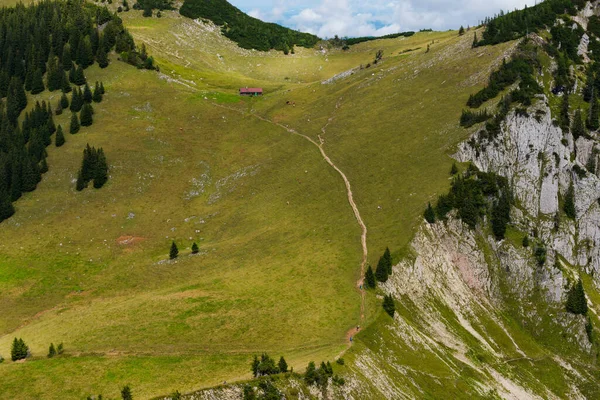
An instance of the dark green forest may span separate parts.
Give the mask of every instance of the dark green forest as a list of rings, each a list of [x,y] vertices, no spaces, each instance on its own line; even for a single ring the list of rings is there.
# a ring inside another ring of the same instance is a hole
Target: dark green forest
[[[287,53],[293,50],[293,45],[310,48],[320,40],[317,36],[292,30],[273,23],[266,23],[255,18],[249,16],[230,4],[225,0],[185,0],[180,9],[180,14],[193,19],[201,18],[210,20],[222,27],[223,34],[243,48],[264,51],[274,49]]]
[[[68,1],[45,1],[27,6],[20,4],[13,8],[0,8],[0,222],[14,214],[13,202],[20,198],[23,193],[33,191],[48,168],[46,148],[52,141],[52,135],[56,132],[51,105],[44,102],[36,103],[32,110],[21,117],[29,102],[27,92],[37,94],[46,90],[67,93],[72,91],[84,97],[80,109],[85,107],[89,115],[91,109],[92,93],[86,82],[84,70],[97,61],[102,69],[108,66],[108,53],[116,49],[123,60],[139,67],[154,68],[150,57],[137,49],[132,37],[123,26],[122,21],[106,9],[89,4],[81,0]],[[57,146],[64,144],[63,129],[58,127]],[[63,95],[57,107],[60,113],[69,100]],[[93,120],[82,114],[82,125],[90,125]],[[100,87],[97,83],[95,102],[101,101]],[[76,119],[78,109],[72,109],[73,115]],[[86,85],[82,93],[80,85]]]
[[[564,14],[573,15],[585,5],[586,0],[546,0],[537,4],[532,7],[526,7],[521,10],[516,10],[509,13],[500,12],[500,14],[491,18],[487,18],[484,22],[486,29],[483,34],[483,38],[475,44],[479,46],[496,44],[516,39],[525,36],[527,33],[534,32],[547,27],[552,27],[558,17]]]

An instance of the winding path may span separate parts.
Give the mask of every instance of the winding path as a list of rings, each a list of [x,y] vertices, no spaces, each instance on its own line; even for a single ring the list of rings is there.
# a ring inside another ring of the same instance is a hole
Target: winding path
[[[281,128],[294,135],[300,136],[314,145],[318,148],[323,158],[342,178],[345,184],[347,191],[347,195],[348,201],[353,211],[355,218],[361,229],[361,243],[363,255],[361,263],[360,276],[356,283],[356,289],[359,290],[361,297],[361,313],[360,317],[361,323],[364,319],[365,303],[365,290],[362,288],[368,254],[367,239],[367,228],[361,216],[357,206],[354,200],[353,194],[350,182],[347,177],[343,172],[331,159],[326,153],[323,147],[325,140],[319,135],[319,143],[308,136],[297,131],[283,124],[271,120],[267,118],[254,113],[248,113],[253,117]],[[346,335],[346,340],[351,344],[350,338],[360,330],[356,327],[352,327]],[[211,103],[215,106],[242,114],[247,114],[240,110],[215,103]],[[326,126],[331,122],[332,118],[330,118]],[[325,126],[322,130],[324,134]],[[339,107],[336,104],[336,109]]]

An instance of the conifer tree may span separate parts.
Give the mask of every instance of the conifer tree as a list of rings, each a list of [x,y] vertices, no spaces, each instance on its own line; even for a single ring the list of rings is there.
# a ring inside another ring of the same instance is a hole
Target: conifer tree
[[[465,34],[465,30],[463,26],[460,26],[460,28],[458,32],[459,36],[461,36]]]
[[[575,141],[580,137],[584,136],[587,134],[585,128],[585,124],[584,126],[583,119],[581,109],[578,109],[575,113],[572,123],[571,132]]]
[[[122,400],[133,400],[133,398],[131,390],[128,384],[126,387],[125,385],[121,391],[121,394]]]
[[[79,132],[80,128],[79,120],[78,117],[76,113],[72,113],[70,124],[69,132],[72,134],[75,134]]]
[[[391,295],[385,295],[384,298],[382,306],[388,315],[393,318],[395,313],[395,304],[393,299]]]
[[[22,162],[22,171],[21,190],[24,192],[29,192],[34,191],[37,186],[37,184],[40,180],[40,175],[39,171],[37,167],[37,162],[33,159],[27,155],[23,155]]]
[[[282,373],[286,373],[288,370],[288,366],[283,356],[281,356],[279,361],[278,364],[279,371]]]
[[[57,354],[59,355],[63,354],[64,350],[64,347],[62,341],[57,347]],[[99,398],[98,400],[100,400]]]
[[[455,175],[458,173],[458,168],[456,164],[457,163],[453,163],[450,171],[450,175],[454,176]]]
[[[75,69],[73,77],[74,78],[70,81],[74,84],[78,86],[84,85],[86,82],[86,80],[83,69],[80,65]]]
[[[60,104],[63,109],[65,109],[69,107],[69,102],[68,98],[64,92],[61,96],[60,100]]]
[[[563,95],[560,114],[560,126],[562,130],[564,133],[568,133],[571,121],[570,122],[569,107],[569,96],[567,91]]]
[[[100,82],[100,90],[102,95],[106,94],[105,93],[105,89],[103,83],[104,82]]]
[[[77,84],[75,83],[76,77],[76,69],[74,64],[72,64],[71,69],[70,67],[68,78],[69,76],[69,81],[73,84]]]
[[[583,286],[581,279],[579,279],[577,283],[569,290],[567,297],[566,310],[571,313],[581,315],[586,315],[588,310],[587,302]]]
[[[576,217],[575,203],[574,194],[574,190],[573,183],[571,182],[564,199],[563,209],[568,218],[575,219]]]
[[[58,57],[52,57],[48,63],[47,68],[47,86],[49,91],[53,91],[58,90],[62,88],[62,78],[63,70],[61,65],[59,65]]]
[[[172,244],[170,249],[169,256],[171,260],[176,259],[179,253],[176,243],[174,242],[176,241],[172,241]]]
[[[83,96],[80,89],[79,88],[75,88],[72,93],[70,108],[71,112],[78,112],[81,110],[84,103],[83,98]]]
[[[524,248],[527,248],[529,245],[529,240],[528,235],[526,235],[523,237],[522,244]]]
[[[80,121],[81,126],[91,126],[93,122],[93,109],[91,105],[92,104],[85,103],[84,104],[81,110]]]
[[[69,43],[66,43],[63,48],[62,59],[62,64],[63,70],[67,71],[72,70],[73,66],[71,51],[71,47],[70,47]]]
[[[99,103],[102,101],[103,97],[100,87],[98,82],[96,80],[96,82],[93,93],[92,100],[97,103]]]
[[[11,349],[11,361],[15,361],[27,358],[29,352],[29,348],[28,347],[21,338],[18,339],[15,337],[12,344]]]
[[[77,58],[77,65],[84,69],[93,63],[94,59],[92,49],[90,38],[89,36],[85,36],[79,43]]]
[[[199,252],[199,248],[197,244],[195,242],[192,244],[191,251],[192,249],[192,254],[197,254]]]
[[[55,143],[56,147],[60,147],[65,143],[65,139],[63,130],[61,125],[58,125],[56,133]]]
[[[47,157],[43,156],[42,160],[41,160],[39,168],[39,172],[42,174],[46,173],[48,171],[48,167],[46,158]]]
[[[13,215],[15,211],[11,201],[11,198],[5,190],[0,190],[0,222],[7,219]]]
[[[108,167],[106,159],[104,152],[102,148],[99,148],[97,155],[96,164],[92,167],[94,176],[93,175],[94,184],[94,188],[99,189],[105,184],[108,179]]]
[[[104,42],[103,37],[100,40],[100,41],[96,55],[96,59],[100,67],[101,68],[105,68],[109,65],[109,61],[107,53]]]
[[[253,374],[253,377],[258,377],[258,371],[260,364],[260,362],[257,355],[255,355],[251,364],[251,370]]]
[[[383,255],[384,262],[388,270],[388,275],[392,275],[393,271],[392,267],[393,267],[392,259],[391,254],[388,247],[386,247],[386,248]]]
[[[376,279],[380,282],[386,282],[388,279],[388,269],[384,262],[383,257],[381,257],[378,263],[376,268],[375,275]]]
[[[86,103],[91,103],[93,97],[92,92],[88,84],[86,83],[84,87],[83,94],[83,101]]]
[[[479,41],[478,40],[477,34],[475,31],[474,36],[474,38],[472,44],[472,48],[478,47],[477,46]]]
[[[365,276],[364,283],[367,288],[375,288],[376,286],[376,280],[371,266],[369,265],[365,274]]]
[[[590,104],[589,115],[588,114],[587,127],[591,130],[597,130],[600,126],[599,116],[600,111],[597,97],[596,90],[593,90],[592,97]]]
[[[76,184],[76,189],[77,191],[81,191],[86,187],[86,183],[83,177],[83,174],[82,169],[79,169],[78,172]]]
[[[424,213],[424,217],[428,223],[432,224],[435,223],[436,217],[435,213],[431,205],[431,203],[428,203],[428,205]]]
[[[49,347],[49,351],[47,357],[49,358],[53,358],[56,354],[56,350],[52,342]]]
[[[63,93],[67,93],[71,92],[72,88],[71,87],[70,80],[69,80],[65,71],[63,71],[62,74],[62,85],[61,89]]]

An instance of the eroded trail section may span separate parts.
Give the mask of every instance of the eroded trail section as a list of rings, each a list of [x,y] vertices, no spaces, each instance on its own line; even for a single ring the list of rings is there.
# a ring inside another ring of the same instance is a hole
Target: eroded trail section
[[[319,143],[308,136],[301,133],[283,124],[271,120],[265,117],[250,112],[250,115],[260,120],[271,124],[286,130],[288,133],[299,136],[310,142],[318,148],[323,158],[342,178],[346,187],[348,201],[353,211],[355,218],[359,225],[361,230],[361,243],[363,256],[361,263],[360,276],[356,283],[356,288],[360,291],[361,299],[361,313],[360,317],[361,323],[364,318],[365,302],[365,291],[363,287],[363,279],[367,262],[368,253],[367,240],[367,228],[361,216],[358,208],[354,199],[350,181],[340,168],[336,165],[326,153],[323,147],[325,140],[319,136]],[[240,110],[214,103],[211,103],[215,106],[219,107],[242,114],[247,114]],[[357,333],[358,329],[354,327],[349,332]],[[349,343],[351,337],[347,335]]]

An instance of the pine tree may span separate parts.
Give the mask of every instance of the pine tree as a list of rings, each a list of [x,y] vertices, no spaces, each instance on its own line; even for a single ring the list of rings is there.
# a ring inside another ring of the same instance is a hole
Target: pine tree
[[[583,286],[581,279],[579,279],[577,283],[569,290],[567,297],[566,310],[571,313],[579,315],[586,315],[588,310],[587,302]]]
[[[81,126],[91,126],[93,122],[93,109],[91,105],[92,104],[85,103],[84,104],[81,110],[80,121]]]
[[[56,354],[56,350],[52,342],[49,347],[49,351],[47,357],[50,358],[54,357]]]
[[[70,81],[74,84],[78,86],[84,85],[86,82],[86,80],[82,66],[78,66],[75,70],[73,75],[73,79]]]
[[[71,53],[71,49],[69,43],[66,43],[63,48],[62,59],[62,64],[63,70],[68,71],[72,69],[73,67],[72,57]]]
[[[70,109],[73,112],[78,112],[82,109],[83,101],[82,96],[80,96],[79,89],[75,88],[72,92],[71,96]]]
[[[278,364],[279,371],[282,373],[286,373],[288,370],[288,366],[283,356],[281,356],[279,361]]]
[[[600,111],[597,97],[596,90],[593,90],[592,96],[587,123],[587,127],[591,130],[597,130],[600,126],[599,116]]]
[[[463,26],[460,26],[460,28],[458,32],[459,36],[461,36],[465,34],[465,30]]]
[[[523,238],[522,243],[523,247],[525,248],[529,247],[529,239],[527,235],[526,234]]]
[[[60,100],[60,104],[63,109],[65,109],[69,107],[69,102],[68,98],[64,92],[61,96]]]
[[[563,209],[568,218],[574,219],[576,218],[576,214],[574,194],[574,190],[573,183],[571,182],[564,199]]]
[[[108,54],[107,54],[105,42],[104,41],[104,37],[101,37],[96,55],[96,59],[101,69],[102,68],[106,68],[109,64]]]
[[[62,74],[62,85],[61,89],[63,93],[67,93],[71,92],[72,88],[69,80],[65,71],[63,71]]]
[[[91,103],[93,97],[92,92],[88,84],[86,82],[83,92],[83,101],[86,103]]]
[[[393,266],[391,254],[388,247],[386,247],[383,256],[384,263],[388,270],[388,275],[392,275],[393,271]]]
[[[37,184],[40,180],[39,177],[40,173],[37,167],[37,162],[31,158],[27,155],[22,155],[22,173],[21,190],[24,192],[29,192],[34,191],[37,186]]]
[[[0,222],[10,217],[14,214],[15,211],[11,201],[11,199],[7,192],[5,190],[1,190],[3,191],[0,191]]]
[[[98,82],[96,82],[93,93],[92,99],[94,102],[99,103],[102,101],[103,97],[100,87]]]
[[[79,43],[77,55],[77,65],[84,69],[93,63],[94,59],[92,49],[90,38],[89,36],[85,36]]]
[[[125,385],[121,391],[121,394],[122,400],[133,400],[132,393],[130,388],[129,385]]]
[[[195,242],[192,244],[191,251],[192,249],[192,254],[197,254],[199,252],[199,248],[197,244]]]
[[[384,262],[383,257],[381,257],[378,263],[376,268],[375,275],[376,279],[380,282],[386,282],[388,279],[388,269]]]
[[[371,266],[369,265],[365,274],[364,285],[365,283],[366,288],[375,288],[376,286],[376,280]]]
[[[81,191],[86,187],[86,183],[83,177],[83,174],[82,169],[79,169],[78,172],[76,184],[76,189],[77,191]]]
[[[60,147],[65,143],[65,139],[62,127],[61,125],[58,125],[56,133],[55,143],[56,147]]]
[[[78,117],[76,113],[72,113],[70,124],[69,132],[72,134],[75,134],[79,132],[80,128],[79,120]]]
[[[391,295],[385,295],[384,298],[382,306],[388,315],[393,318],[395,313],[395,303]]]
[[[176,259],[179,253],[176,243],[175,242],[175,241],[173,241],[170,249],[169,256],[171,260]]]
[[[29,353],[29,349],[28,347],[21,338],[18,339],[15,337],[12,344],[11,351],[11,361],[15,361],[27,358]]]
[[[472,44],[472,48],[478,47],[477,46],[479,41],[478,40],[477,34],[475,31],[474,36],[474,38]]]
[[[46,158],[44,155],[40,163],[39,168],[39,172],[42,174],[46,173],[48,171],[48,167]]]
[[[436,217],[435,213],[431,205],[431,203],[428,203],[428,205],[424,213],[424,217],[428,223],[432,224],[435,223]]]
[[[258,372],[260,364],[260,362],[257,355],[255,355],[251,364],[251,370],[253,374],[253,377],[258,377]]]
[[[583,117],[582,114],[581,109],[578,109],[575,113],[573,119],[571,128],[571,132],[575,141],[580,137],[585,136],[587,135],[583,121]]]
[[[105,89],[103,83],[104,82],[100,82],[100,90],[102,95],[106,94],[105,93]]]
[[[561,128],[564,133],[568,133],[571,121],[570,122],[569,107],[569,96],[567,92],[565,92],[562,99],[561,108],[559,119]]]
[[[105,184],[108,179],[108,167],[106,159],[104,152],[102,148],[100,148],[97,153],[97,157],[95,165],[92,167],[94,171],[93,172],[93,178],[94,182],[93,184],[95,189],[101,188]]]

